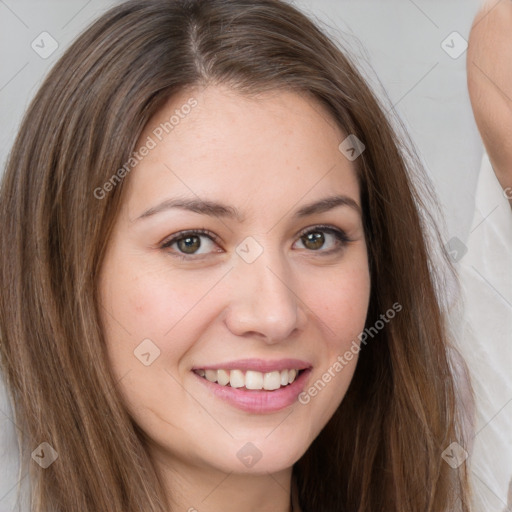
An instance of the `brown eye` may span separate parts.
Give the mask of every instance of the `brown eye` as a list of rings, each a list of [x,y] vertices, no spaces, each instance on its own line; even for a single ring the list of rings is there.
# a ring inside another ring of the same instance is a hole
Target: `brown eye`
[[[311,232],[301,238],[305,246],[310,249],[316,250],[321,248],[325,242],[325,237],[323,233],[317,232]]]
[[[342,250],[350,240],[347,236],[345,232],[337,228],[326,226],[317,226],[308,230],[302,232],[299,239],[303,246],[310,251],[315,251],[323,255],[323,254],[327,255]]]
[[[200,248],[201,244],[200,238],[197,236],[188,236],[177,241],[177,245],[180,251],[186,254],[193,254]]]
[[[191,230],[177,233],[161,245],[162,248],[176,256],[183,258],[187,256],[193,257],[196,256],[206,256],[210,253],[215,252],[219,252],[214,250],[217,238],[213,233],[205,230]]]

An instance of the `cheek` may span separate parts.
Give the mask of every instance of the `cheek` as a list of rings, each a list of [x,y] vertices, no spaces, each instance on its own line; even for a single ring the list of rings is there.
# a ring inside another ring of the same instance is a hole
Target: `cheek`
[[[308,301],[316,306],[311,308],[318,320],[317,325],[321,326],[323,343],[317,347],[321,362],[308,386],[299,397],[299,403],[313,408],[316,428],[322,428],[335,411],[343,399],[352,379],[358,359],[360,342],[359,337],[365,326],[370,296],[370,278],[365,253],[361,252],[353,263],[339,268],[337,272],[329,275],[329,279],[318,277],[317,282],[322,284],[315,294],[309,294]]]
[[[119,325],[114,325],[115,329],[121,328],[130,333],[132,338],[137,339],[147,337],[153,337],[157,340],[163,340],[186,315],[192,311],[195,304],[200,296],[205,284],[198,280],[187,279],[186,283],[182,283],[177,274],[171,276],[166,269],[158,268],[148,269],[146,265],[131,265],[121,261],[105,282],[104,292],[105,306],[109,313],[106,321]]]
[[[169,355],[176,360],[187,349],[185,337],[174,338],[173,343],[169,343],[174,328],[184,316],[190,308],[190,304],[194,299],[193,291],[189,288],[185,294],[180,291],[180,287],[170,286],[162,278],[162,270],[141,267],[128,259],[117,258],[115,266],[107,261],[101,283],[102,320],[105,331],[108,354],[117,379],[121,379],[130,371],[131,377],[140,376],[143,387],[149,384],[148,375],[156,375],[155,371],[165,359],[168,364]],[[148,353],[152,365],[148,367],[136,356]]]
[[[174,380],[169,381],[169,372],[176,376],[181,375],[183,363],[195,349],[203,331],[208,328],[210,318],[215,312],[215,307],[209,300],[208,293],[222,277],[222,273],[211,271],[207,274],[194,276],[189,273],[173,271],[161,263],[148,265],[148,259],[124,258],[118,256],[107,262],[101,288],[102,294],[102,313],[109,360],[116,379],[121,381],[121,387],[131,389],[126,400],[134,406],[148,394],[158,396],[157,391],[173,385]],[[149,352],[151,364],[147,367],[139,357]]]
[[[315,305],[314,311],[318,316],[326,334],[326,338],[334,348],[342,349],[360,334],[364,327],[367,315],[370,295],[370,279],[367,265],[361,264],[345,268],[336,275],[324,280],[323,285],[314,296],[310,296],[311,303]]]
[[[137,421],[149,427],[157,418],[150,410],[166,410],[166,401],[169,396],[179,393],[180,387],[168,372],[176,376],[179,363],[193,345],[193,337],[189,335],[190,315],[203,287],[200,282],[195,284],[189,281],[185,289],[174,279],[165,276],[161,268],[142,270],[129,262],[118,259],[115,266],[107,266],[113,270],[107,274],[102,286],[103,312],[103,321],[105,329],[108,357],[125,404]],[[161,389],[168,389],[165,396],[161,394]]]

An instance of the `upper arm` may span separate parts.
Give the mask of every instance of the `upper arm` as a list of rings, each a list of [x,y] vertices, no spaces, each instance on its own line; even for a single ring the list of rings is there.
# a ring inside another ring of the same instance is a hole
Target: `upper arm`
[[[494,0],[483,8],[476,17],[470,34],[467,58],[468,89],[477,125],[499,181],[503,188],[512,187],[512,0]]]

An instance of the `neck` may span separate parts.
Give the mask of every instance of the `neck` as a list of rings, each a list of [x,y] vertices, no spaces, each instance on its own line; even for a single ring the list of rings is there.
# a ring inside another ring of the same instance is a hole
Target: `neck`
[[[292,491],[292,467],[275,473],[252,474],[242,473],[226,473],[213,468],[208,468],[200,465],[195,466],[187,462],[172,460],[158,463],[169,498],[172,511],[205,512],[300,512],[295,495],[292,503],[291,495]]]

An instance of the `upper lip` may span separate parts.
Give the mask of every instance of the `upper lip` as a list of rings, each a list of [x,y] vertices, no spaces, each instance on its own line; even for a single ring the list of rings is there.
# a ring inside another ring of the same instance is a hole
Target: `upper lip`
[[[289,359],[291,358],[271,361],[259,359],[246,359],[230,361],[213,365],[196,366],[191,370],[217,370],[221,369],[228,370],[235,370],[237,369],[245,371],[250,370],[258,371],[264,373],[275,371],[281,371],[287,369],[295,369],[299,370],[311,368],[311,364],[309,362],[297,359]]]

